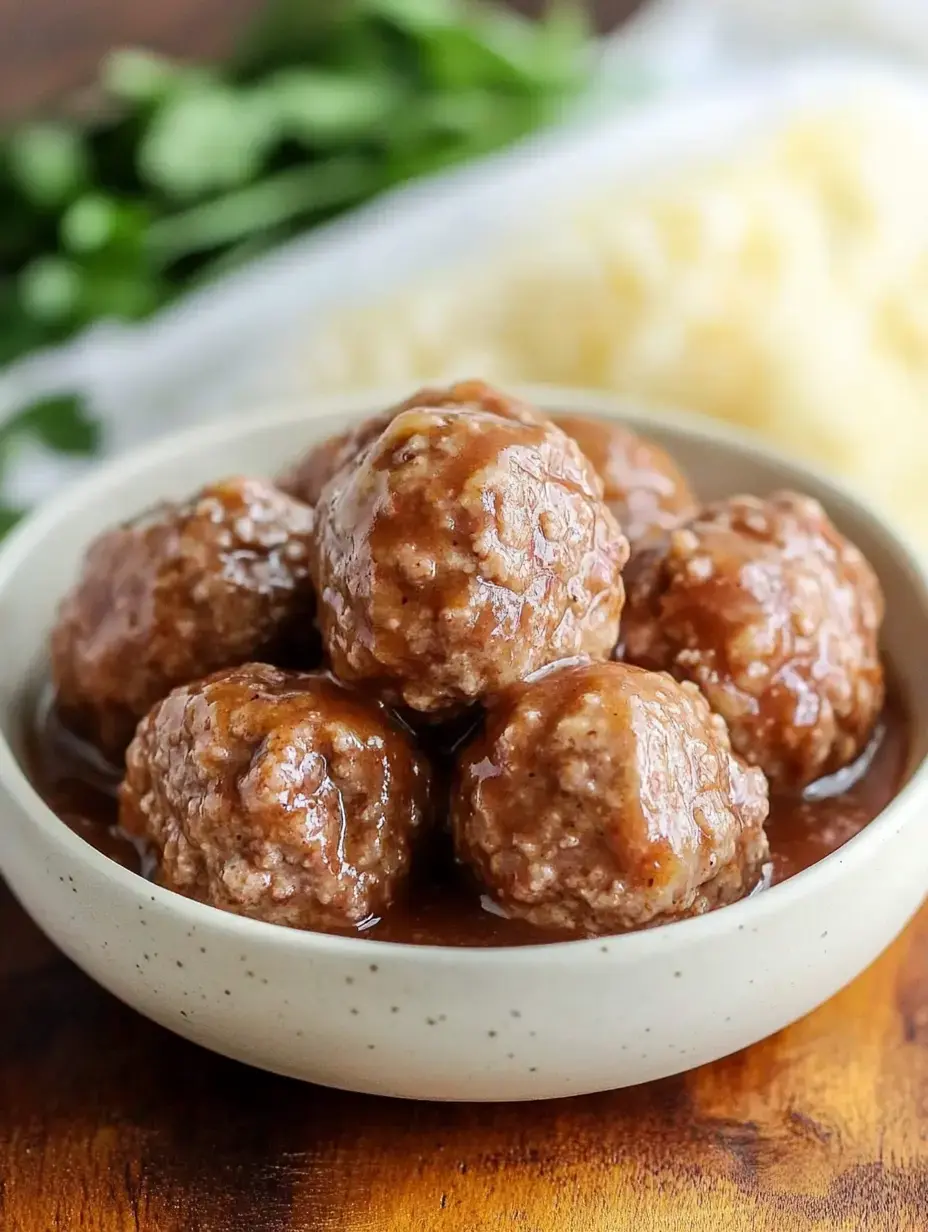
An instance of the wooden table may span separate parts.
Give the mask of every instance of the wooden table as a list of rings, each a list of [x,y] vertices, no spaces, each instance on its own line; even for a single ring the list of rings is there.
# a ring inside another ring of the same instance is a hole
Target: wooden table
[[[148,1023],[97,988],[48,944],[0,886],[0,1228],[5,1232],[478,1232],[507,1228],[528,1232],[921,1232],[928,1230],[928,908],[868,973],[818,1012],[762,1045],[682,1077],[623,1092],[534,1105],[421,1105],[338,1093],[272,1077],[210,1055]]]

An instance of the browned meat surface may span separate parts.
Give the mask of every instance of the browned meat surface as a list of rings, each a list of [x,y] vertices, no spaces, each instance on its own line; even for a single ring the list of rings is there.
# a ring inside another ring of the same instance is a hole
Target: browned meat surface
[[[728,724],[734,749],[751,763],[760,766],[777,787],[799,787],[852,761],[865,745],[884,701],[884,676],[877,649],[884,604],[878,579],[858,549],[836,530],[816,500],[783,491],[768,498],[736,497],[712,504],[670,536],[667,547],[640,554],[633,570],[623,628],[626,659],[695,682]]]
[[[398,414],[405,410],[452,409],[482,411],[527,423],[541,422],[545,418],[538,410],[519,400],[512,398],[482,381],[470,380],[455,383],[447,387],[424,387],[403,402],[365,420],[346,432],[330,438],[313,447],[278,479],[280,488],[311,506],[317,505],[326,483],[356,459],[360,453],[372,443]]]
[[[527,423],[479,410],[414,410],[402,411],[367,451],[326,488],[317,510],[317,548],[314,564],[321,633],[335,673],[347,680],[362,680],[387,700],[442,717],[495,692],[552,660],[583,652],[595,657],[611,653],[624,597],[621,573],[629,547],[601,497],[601,483],[575,444],[553,424]]]
[[[674,527],[696,512],[697,502],[686,478],[671,456],[657,444],[637,434],[617,421],[576,415],[554,416],[554,422],[576,441],[603,481],[605,499],[634,550]]]
[[[767,783],[761,770],[747,767],[732,754],[724,721],[712,713],[696,687],[622,663],[579,663],[553,666],[507,692],[488,715],[486,730],[462,751],[452,802],[452,823],[458,859],[472,868],[495,902],[509,915],[541,926],[597,934],[630,929],[703,912],[746,895],[756,883],[768,851],[763,825],[768,813]]]
[[[120,819],[125,831],[149,839],[158,854],[160,878],[167,887],[220,908],[269,922],[321,930],[349,928],[383,912],[396,896],[408,871],[413,841],[428,812],[429,771],[408,734],[381,705],[361,698],[327,675],[284,672],[265,665],[247,664],[173,691],[146,716],[127,752],[127,772],[120,795]]]
[[[170,689],[216,669],[258,657],[271,657],[291,639],[311,647],[313,599],[308,573],[313,512],[260,480],[235,478],[208,486],[186,504],[163,504],[131,522],[101,535],[87,550],[80,577],[62,603],[51,641],[52,671],[62,709],[76,728],[91,737],[113,758],[119,761],[139,719]]]

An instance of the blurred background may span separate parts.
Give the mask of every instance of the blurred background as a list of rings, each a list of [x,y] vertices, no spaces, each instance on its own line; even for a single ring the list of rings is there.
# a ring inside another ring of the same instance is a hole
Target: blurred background
[[[257,413],[274,398],[304,398],[310,415],[318,394],[460,374],[605,388],[645,406],[686,408],[732,421],[852,478],[920,538],[928,520],[921,479],[928,456],[928,139],[922,135],[928,6],[919,0],[517,0],[137,0],[0,0],[0,532],[98,458],[210,414]]]
[[[117,47],[144,47],[173,56],[217,61],[230,54],[267,6],[266,0],[167,0],[126,4],[116,0],[38,0],[27,6],[12,0],[0,3],[0,51],[3,71],[0,80],[0,106],[5,118],[27,118],[95,82],[101,61]],[[601,32],[616,28],[642,0],[597,0],[590,6],[594,27]],[[537,17],[545,11],[545,0],[510,0],[508,8]],[[320,13],[328,10],[333,0],[315,0]]]

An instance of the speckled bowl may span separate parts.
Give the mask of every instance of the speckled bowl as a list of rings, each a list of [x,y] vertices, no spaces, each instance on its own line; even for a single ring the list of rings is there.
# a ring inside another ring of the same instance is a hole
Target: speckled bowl
[[[882,521],[833,484],[747,440],[692,418],[647,418],[646,429],[676,455],[706,497],[789,485],[818,497],[875,564],[888,596],[885,648],[898,667],[914,718],[911,778],[891,806],[844,848],[781,886],[706,916],[631,935],[525,948],[478,950],[418,947],[290,931],[222,913],[158,888],[101,855],[62,824],[39,799],[21,768],[24,699],[44,665],[46,640],[58,600],[74,575],[84,547],[96,531],[160,498],[182,496],[208,479],[233,472],[273,473],[302,447],[345,426],[346,419],[387,404],[382,396],[312,408],[286,409],[173,437],[99,471],[26,522],[0,550],[0,773],[3,813],[0,829],[0,868],[20,901],[56,944],[100,984],[153,1020],[213,1050],[272,1071],[347,1089],[407,1097],[478,1100],[538,1099],[619,1087],[672,1074],[742,1048],[804,1015],[854,977],[893,939],[922,901],[928,885],[928,771],[923,763],[928,743],[928,587],[921,565]],[[527,392],[548,408],[622,416],[622,407],[601,396],[547,389]]]

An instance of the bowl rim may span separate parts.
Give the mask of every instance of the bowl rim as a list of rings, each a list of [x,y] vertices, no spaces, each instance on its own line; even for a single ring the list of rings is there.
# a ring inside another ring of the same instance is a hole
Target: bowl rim
[[[531,964],[555,958],[565,960],[606,952],[630,962],[719,935],[739,931],[773,912],[789,911],[791,903],[822,890],[841,876],[845,865],[861,866],[928,789],[928,753],[911,769],[908,778],[887,806],[843,846],[781,883],[718,910],[632,932],[533,944],[478,947],[416,944],[287,928],[227,912],[158,886],[106,856],[71,830],[41,798],[6,738],[0,730],[0,786],[36,828],[74,864],[115,883],[120,890],[175,912],[193,927],[228,933],[230,937],[305,954],[322,951],[349,959],[386,961],[391,955],[417,961],[490,965],[518,961]],[[134,475],[168,467],[173,459],[289,424],[306,424],[339,416],[359,416],[398,401],[396,387],[286,402],[199,425],[172,433],[108,460],[25,518],[0,546],[0,601],[22,563],[74,512],[106,498],[109,487]],[[797,461],[753,433],[693,412],[653,408],[607,392],[551,385],[509,383],[508,390],[553,412],[597,415],[617,419],[645,432],[651,427],[689,437],[706,444],[720,443],[759,463],[783,467],[801,491],[806,478],[837,503],[847,505],[896,558],[920,604],[921,615],[928,629],[928,565],[903,532],[839,479],[804,461]]]

